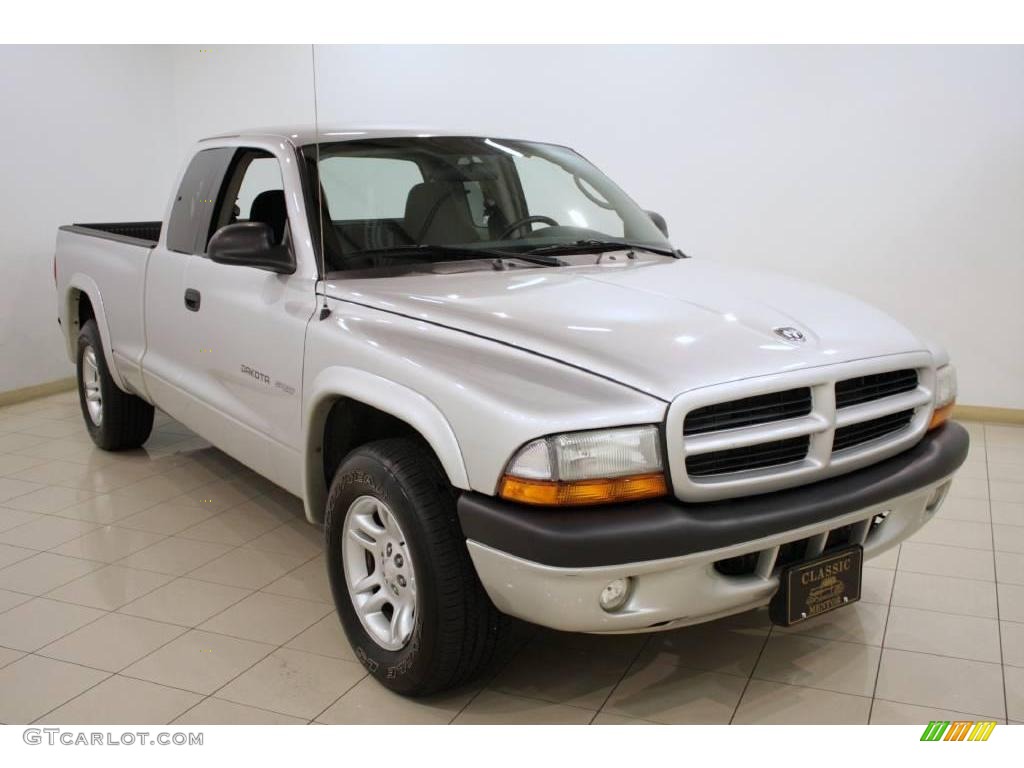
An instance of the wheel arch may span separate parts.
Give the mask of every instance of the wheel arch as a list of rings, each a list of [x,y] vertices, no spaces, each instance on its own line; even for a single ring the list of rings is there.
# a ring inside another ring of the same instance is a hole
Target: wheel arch
[[[305,407],[304,496],[306,516],[312,522],[322,522],[326,494],[333,472],[329,465],[340,460],[343,456],[328,456],[325,448],[330,446],[331,429],[338,425],[338,409],[353,408],[365,413],[372,412],[383,416],[384,432],[370,439],[394,436],[399,424],[407,428],[409,433],[421,438],[435,454],[449,481],[456,488],[469,489],[468,473],[457,438],[448,421],[434,403],[419,393],[405,386],[359,369],[344,367],[333,367],[318,374],[309,389]],[[367,440],[353,440],[350,447],[354,448]]]
[[[115,365],[106,315],[100,291],[94,280],[80,273],[76,273],[70,278],[66,287],[63,302],[63,321],[66,327],[66,349],[68,357],[74,364],[77,360],[77,339],[82,326],[89,319],[95,319],[99,331],[104,355],[110,374],[120,388],[127,389],[126,385]]]

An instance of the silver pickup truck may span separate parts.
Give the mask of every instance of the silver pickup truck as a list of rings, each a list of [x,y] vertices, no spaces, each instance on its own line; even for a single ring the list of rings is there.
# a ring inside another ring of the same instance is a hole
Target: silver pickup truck
[[[343,628],[366,668],[389,688],[413,696],[468,680],[489,662],[510,616],[562,630],[596,633],[650,632],[683,626],[767,605],[775,622],[794,625],[857,601],[863,563],[911,535],[934,515],[968,449],[967,431],[950,421],[957,383],[947,355],[883,313],[846,295],[770,273],[735,269],[683,255],[670,244],[664,218],[643,210],[582,156],[563,146],[493,137],[419,131],[285,128],[218,136],[199,142],[170,200],[164,222],[68,225],[58,233],[55,271],[59,317],[78,376],[85,425],[97,445],[112,451],[145,443],[156,406],[246,465],[303,499],[309,522],[323,525],[330,581]]]

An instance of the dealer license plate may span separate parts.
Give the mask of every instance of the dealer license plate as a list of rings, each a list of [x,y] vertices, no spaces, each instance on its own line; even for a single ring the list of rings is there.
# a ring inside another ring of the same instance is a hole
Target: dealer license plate
[[[780,574],[780,587],[770,605],[771,618],[774,623],[786,626],[793,625],[824,614],[858,601],[861,595],[863,551],[859,544],[827,553],[820,557],[785,567]]]

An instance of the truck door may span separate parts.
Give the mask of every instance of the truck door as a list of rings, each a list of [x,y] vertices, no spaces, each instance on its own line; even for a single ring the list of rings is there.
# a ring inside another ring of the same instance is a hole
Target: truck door
[[[260,221],[270,226],[276,242],[293,248],[291,220],[303,216],[299,194],[291,195],[291,212],[283,181],[282,157],[262,148],[236,147],[215,198],[209,227],[186,266],[181,296],[190,345],[185,352],[185,362],[191,378],[190,388],[203,414],[197,430],[220,448],[292,491],[300,491],[302,377],[305,329],[316,308],[315,274],[305,274],[302,262],[294,274],[283,275],[249,266],[215,263],[205,256],[208,239],[222,226],[241,221]],[[295,157],[283,154],[293,166]]]
[[[163,410],[189,426],[197,422],[198,414],[193,413],[195,404],[193,396],[194,376],[190,367],[193,350],[197,344],[191,315],[183,301],[187,265],[208,234],[212,218],[214,199],[234,154],[232,146],[197,151],[184,172],[159,242],[148,262],[145,284],[144,316],[145,320],[146,350],[142,359],[143,381],[152,400]]]

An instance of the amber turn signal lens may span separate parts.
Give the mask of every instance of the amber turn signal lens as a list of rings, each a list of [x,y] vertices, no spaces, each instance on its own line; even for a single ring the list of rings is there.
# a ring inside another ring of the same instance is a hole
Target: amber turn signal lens
[[[574,506],[638,500],[666,495],[667,489],[664,473],[652,473],[624,477],[561,482],[526,479],[505,475],[500,484],[499,495],[504,499],[532,505],[549,506]]]
[[[954,406],[953,401],[947,405],[935,410],[932,416],[928,429],[933,429],[943,424],[951,418]]]

